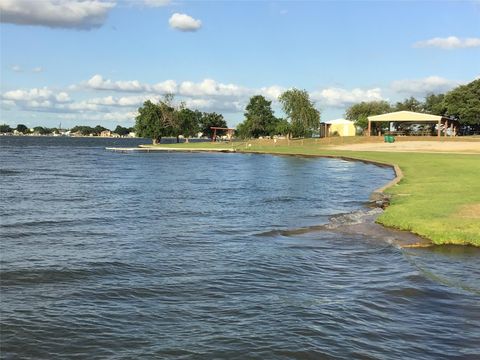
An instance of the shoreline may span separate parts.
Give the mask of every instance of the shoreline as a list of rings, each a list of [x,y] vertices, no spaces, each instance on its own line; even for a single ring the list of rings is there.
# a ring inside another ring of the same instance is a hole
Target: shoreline
[[[314,155],[292,154],[286,154],[271,152],[245,151],[240,150],[239,153],[252,154],[261,154],[277,156],[297,156],[317,158],[325,158],[338,159],[348,161],[353,161],[365,163],[383,167],[390,167],[394,171],[395,177],[384,185],[373,190],[369,196],[372,207],[379,208],[383,210],[390,205],[391,195],[385,193],[385,190],[397,184],[405,177],[400,167],[396,164],[341,155]],[[370,223],[368,220],[357,224],[345,224],[346,230],[337,230],[334,232],[345,233],[354,233],[373,236],[372,231],[382,229],[385,235],[396,235],[403,238],[393,242],[393,243],[401,248],[422,248],[436,246],[431,240],[411,231],[407,231],[393,227],[387,226],[377,222],[378,217],[383,213],[379,213],[370,218]],[[287,232],[319,231],[325,227],[325,225],[312,226],[314,227],[288,230]],[[362,209],[367,209],[368,205],[364,205]],[[389,240],[385,242],[391,243]]]
[[[396,164],[341,155],[318,155],[288,154],[269,152],[254,151],[219,148],[212,149],[163,147],[159,146],[153,147],[149,145],[140,145],[136,148],[104,148],[109,151],[120,152],[184,152],[216,152],[229,153],[260,154],[276,156],[293,156],[340,159],[340,160],[361,162],[378,166],[391,168],[394,172],[395,177],[385,184],[373,190],[369,197],[369,203],[374,207],[384,209],[390,205],[391,196],[385,193],[385,190],[397,184],[403,179],[404,175],[400,167]],[[385,235],[396,235],[403,238],[393,242],[398,246],[402,248],[431,247],[435,245],[432,241],[410,231],[406,231],[386,226],[376,221],[381,214],[379,213],[362,223],[354,224],[345,224],[345,230],[336,229],[335,232],[350,233],[359,233],[371,236],[381,228]],[[295,229],[287,230],[290,232],[294,232],[298,231],[302,232],[319,231],[325,227],[325,223],[324,225],[315,226],[308,228]],[[368,205],[364,205],[361,209],[368,209]]]
[[[394,151],[352,151],[339,150],[332,144],[313,139],[275,141],[265,140],[230,143],[230,149],[240,153],[253,153],[275,155],[334,158],[355,161],[359,161],[393,168],[395,172],[395,179],[373,190],[371,198],[381,203],[391,203],[379,217],[377,223],[390,229],[410,232],[434,245],[459,245],[480,247],[480,184],[477,179],[480,178],[480,154],[428,153],[417,151],[409,153]],[[226,146],[226,144],[206,143],[195,147],[207,150]],[[192,147],[193,146],[172,144],[168,148],[175,149]],[[338,142],[359,141],[358,139],[334,139]],[[365,142],[366,138],[359,140]]]

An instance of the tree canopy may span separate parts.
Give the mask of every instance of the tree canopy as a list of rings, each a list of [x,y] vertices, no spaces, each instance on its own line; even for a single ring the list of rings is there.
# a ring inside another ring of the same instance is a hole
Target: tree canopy
[[[471,125],[475,125],[477,128],[480,127],[480,79],[476,79],[468,84],[459,86],[446,94],[443,101],[447,115],[452,116],[460,121],[461,124]]]
[[[275,135],[279,121],[274,115],[271,106],[271,101],[266,100],[264,96],[260,95],[256,95],[251,97],[247,106],[246,106],[244,115],[245,119],[243,123],[239,124],[237,128],[239,136],[245,138]]]
[[[16,128],[17,131],[21,133],[26,134],[30,132],[29,128],[26,125],[22,124],[18,124]]]
[[[320,112],[314,107],[314,103],[310,100],[309,93],[305,90],[294,89],[286,91],[279,96],[279,100],[285,113],[290,121],[290,128],[291,134],[295,137],[300,137],[305,136],[314,131],[318,130],[320,123]]]
[[[213,131],[210,127],[221,127],[226,128],[227,124],[223,117],[223,115],[213,112],[211,113],[203,113],[199,123],[199,127],[204,136],[208,136],[209,138],[213,138]],[[222,135],[226,132],[222,131],[217,131],[217,135]]]
[[[379,115],[393,111],[389,103],[385,101],[371,101],[369,102],[363,102],[355,104],[349,107],[346,112],[346,119],[354,121],[356,126],[361,128],[366,129],[368,125],[368,116]]]
[[[0,126],[0,133],[11,133],[13,130],[9,125],[5,124],[1,125]]]
[[[187,108],[182,104],[178,106],[173,105],[173,95],[167,95],[164,99],[155,104],[149,100],[145,101],[143,105],[138,110],[138,115],[136,119],[135,129],[138,136],[143,137],[151,138],[154,143],[159,143],[162,137],[171,136],[177,137],[177,143],[180,135],[187,137],[195,136],[198,132],[202,132],[204,136],[213,137],[213,132],[210,127],[227,127],[226,122],[221,114],[213,113],[201,113],[200,111]],[[219,136],[223,133],[218,132]]]
[[[121,136],[125,136],[129,134],[130,133],[130,129],[125,127],[123,127],[119,125],[117,125],[117,126],[113,132]]]

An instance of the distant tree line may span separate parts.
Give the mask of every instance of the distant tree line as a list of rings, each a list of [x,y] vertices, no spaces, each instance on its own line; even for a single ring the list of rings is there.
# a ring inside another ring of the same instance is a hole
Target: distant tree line
[[[15,130],[19,133],[27,135],[28,134],[48,135],[56,133],[59,133],[60,129],[56,128],[52,128],[37,126],[32,129],[23,124],[18,124],[16,128],[13,128],[6,124],[2,124],[4,125],[0,125],[0,133],[6,134],[14,132]],[[80,134],[84,136],[91,136],[89,135],[98,136],[103,131],[110,130],[100,125],[93,127],[83,125],[79,125],[70,129],[70,133],[76,133]],[[123,127],[118,125],[113,132],[121,136],[125,136],[134,131],[134,127]]]
[[[181,135],[187,138],[195,136],[200,133],[211,138],[213,137],[213,131],[210,127],[217,127],[226,128],[227,124],[222,115],[214,112],[211,113],[188,109],[183,102],[175,106],[173,95],[169,94],[157,103],[147,100],[143,104],[138,110],[138,115],[136,118],[135,129],[137,136],[151,138],[154,144],[161,142],[162,137],[176,137],[178,142]],[[223,135],[225,131],[218,131],[217,135]]]
[[[429,94],[425,97],[424,101],[420,101],[413,97],[408,98],[402,101],[391,104],[385,101],[379,101],[363,102],[355,104],[348,108],[346,112],[346,118],[355,122],[356,126],[362,129],[366,129],[368,125],[368,117],[396,111],[411,111],[436,115],[451,117],[459,121],[461,127],[460,132],[466,134],[480,132],[480,79],[476,79],[468,84],[459,86],[450,91],[445,94]],[[402,126],[410,126],[405,124]]]

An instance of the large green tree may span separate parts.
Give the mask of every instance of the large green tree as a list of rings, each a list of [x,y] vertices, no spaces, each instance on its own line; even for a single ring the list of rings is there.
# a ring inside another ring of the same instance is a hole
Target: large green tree
[[[200,122],[200,132],[202,132],[204,136],[208,136],[209,138],[213,138],[214,131],[210,127],[221,127],[226,128],[227,124],[223,117],[223,115],[213,112],[211,113],[203,113]],[[217,131],[217,135],[222,135],[226,132],[222,131]]]
[[[188,138],[197,135],[200,129],[200,122],[202,118],[202,113],[197,110],[194,111],[188,108],[183,108],[178,111],[178,124],[179,134],[184,136],[188,142]]]
[[[28,134],[30,131],[29,129],[26,125],[22,124],[18,124],[16,128],[16,130],[20,133],[24,134]]]
[[[1,125],[0,126],[0,133],[11,133],[13,130],[9,125],[5,124]]]
[[[155,104],[148,100],[144,102],[143,106],[138,109],[138,115],[136,119],[135,129],[138,136],[142,137],[151,138],[154,144],[160,143],[162,137],[172,135],[177,127],[177,116],[175,108],[171,104],[173,97],[172,95],[167,95],[163,100]]]
[[[462,125],[474,126],[476,129],[480,129],[480,79],[476,79],[468,84],[459,86],[446,94],[444,98],[444,105],[446,109],[447,115],[452,116],[459,120]]]
[[[391,111],[391,107],[389,103],[385,101],[371,101],[369,102],[363,102],[355,104],[349,107],[346,112],[345,116],[347,120],[354,121],[356,126],[361,128],[366,129],[368,125],[368,117],[370,116],[383,114]]]
[[[79,133],[84,136],[91,135],[89,134],[94,134],[95,132],[94,128],[93,128],[89,126],[77,125],[70,130],[72,134],[73,133]]]
[[[94,130],[94,134],[98,136],[99,136],[102,131],[110,130],[100,125],[96,125],[98,126],[95,126]]]
[[[47,135],[52,133],[53,131],[51,129],[44,127],[38,126],[33,128],[34,132],[40,135]]]
[[[426,96],[423,108],[424,112],[435,115],[439,115],[442,116],[446,114],[447,110],[444,101],[445,94],[435,94],[431,93]]]
[[[117,126],[113,132],[121,136],[125,136],[129,134],[130,132],[129,128],[123,127],[121,125],[117,125]]]
[[[249,102],[245,109],[245,121],[239,125],[237,129],[239,136],[246,138],[275,135],[276,127],[279,121],[274,115],[271,106],[271,101],[266,100],[264,96],[260,95],[256,95],[251,97]]]
[[[283,111],[287,116],[290,122],[290,128],[291,134],[295,137],[303,137],[314,131],[318,130],[320,123],[320,112],[314,107],[314,103],[310,100],[309,93],[305,90],[294,89],[286,91],[279,96],[279,100],[282,106]]]

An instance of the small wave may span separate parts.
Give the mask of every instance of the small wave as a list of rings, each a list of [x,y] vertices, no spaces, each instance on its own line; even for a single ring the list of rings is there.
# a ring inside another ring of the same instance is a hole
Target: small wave
[[[0,169],[0,176],[12,176],[23,173],[19,170],[7,169]]]
[[[23,269],[4,271],[1,272],[0,281],[1,286],[36,285],[50,283],[62,283],[80,280],[91,277],[112,275],[116,275],[134,272],[140,272],[147,273],[148,269],[120,262],[105,262],[103,263],[89,263],[84,267],[74,268],[60,267],[37,269]]]
[[[377,207],[372,209],[363,209],[349,213],[339,214],[330,217],[329,223],[311,226],[292,229],[287,229],[283,230],[279,229],[272,230],[256,234],[258,236],[290,236],[306,234],[311,232],[328,231],[334,231],[342,227],[365,223],[373,223],[374,219],[383,211]]]

